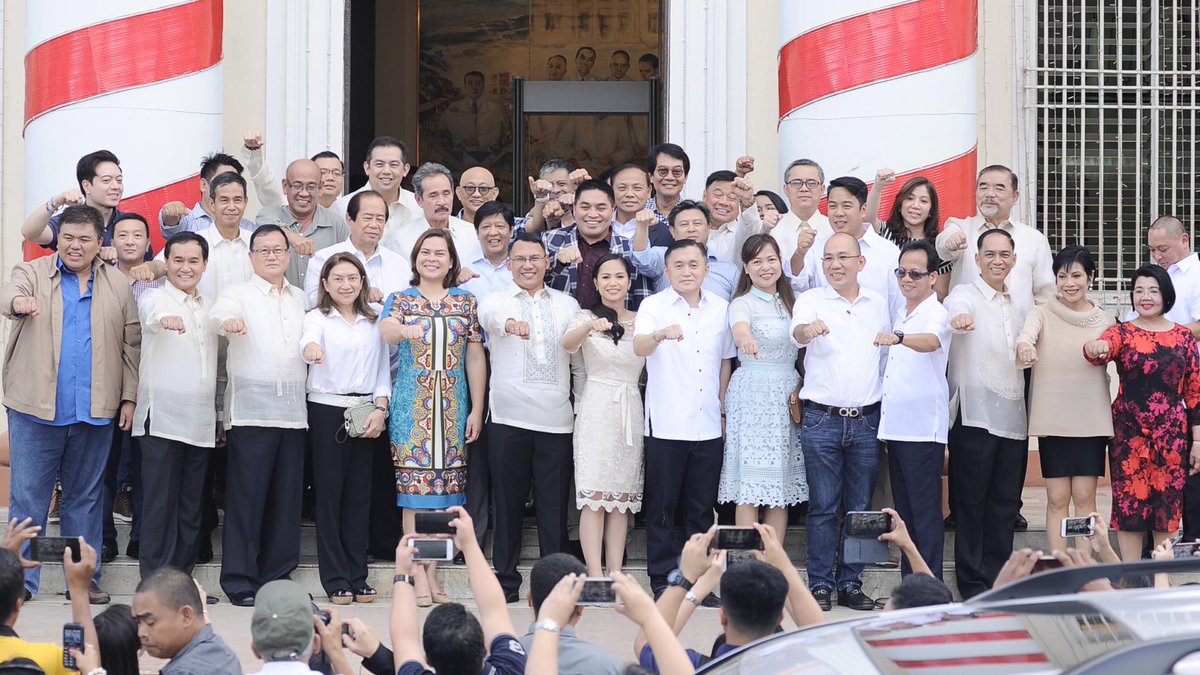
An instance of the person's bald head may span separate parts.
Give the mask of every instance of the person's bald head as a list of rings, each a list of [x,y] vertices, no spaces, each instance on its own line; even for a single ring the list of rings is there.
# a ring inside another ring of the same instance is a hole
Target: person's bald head
[[[1147,242],[1154,262],[1163,267],[1170,267],[1189,255],[1191,251],[1191,244],[1190,237],[1184,225],[1178,218],[1171,216],[1161,216],[1150,225],[1147,235]]]
[[[302,218],[311,214],[315,211],[321,185],[321,171],[319,165],[311,159],[297,159],[288,165],[283,183],[283,190],[290,209],[295,216]]]
[[[825,244],[821,261],[823,273],[829,285],[839,292],[850,290],[857,286],[857,277],[865,265],[865,260],[861,253],[861,247],[858,239],[850,234],[839,232],[831,236]]]
[[[825,252],[828,253],[832,250],[842,250],[848,247],[853,250],[853,255],[861,255],[861,246],[859,240],[848,233],[840,232],[832,235],[825,245]]]
[[[464,211],[464,219],[470,222],[474,222],[474,213],[484,204],[494,200],[499,196],[494,176],[487,168],[477,166],[466,169],[461,175],[459,184],[455,191]]]

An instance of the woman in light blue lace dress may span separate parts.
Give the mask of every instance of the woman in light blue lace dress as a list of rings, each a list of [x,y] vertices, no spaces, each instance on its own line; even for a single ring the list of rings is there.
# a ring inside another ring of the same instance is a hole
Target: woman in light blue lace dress
[[[798,431],[789,414],[787,400],[800,381],[796,366],[798,349],[788,336],[794,297],[788,279],[782,275],[782,261],[778,245],[771,235],[763,234],[750,236],[742,248],[743,271],[729,309],[729,321],[739,352],[739,366],[731,378],[726,397],[726,444],[717,500],[736,503],[736,524],[743,527],[760,521],[773,527],[782,542],[786,530],[787,507],[805,501],[808,493]]]

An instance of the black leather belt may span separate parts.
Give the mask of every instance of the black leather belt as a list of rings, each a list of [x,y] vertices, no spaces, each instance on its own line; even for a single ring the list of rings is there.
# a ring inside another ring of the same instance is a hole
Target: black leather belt
[[[880,410],[881,404],[878,402],[865,406],[859,407],[851,407],[831,406],[809,401],[805,401],[805,407],[847,418],[857,418],[874,413]]]

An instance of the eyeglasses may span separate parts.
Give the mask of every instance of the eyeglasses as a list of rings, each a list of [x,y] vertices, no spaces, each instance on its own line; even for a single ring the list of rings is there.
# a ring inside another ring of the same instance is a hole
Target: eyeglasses
[[[288,254],[288,250],[284,248],[274,248],[272,249],[258,249],[253,252],[254,254],[266,259],[274,258],[278,259],[283,257]]]
[[[340,169],[322,168],[319,173],[323,176],[343,177],[344,171]]]
[[[822,186],[821,182],[815,179],[809,179],[805,180],[799,179],[794,179],[785,183],[786,186],[799,190],[803,187],[806,187],[811,190],[816,190]]]
[[[461,185],[460,187],[468,194],[473,194],[478,193],[482,195],[486,195],[496,188],[495,186],[477,185]]]
[[[844,264],[859,257],[859,256],[840,255],[836,256],[826,255],[821,258],[821,262],[828,264],[835,262]]]
[[[320,186],[316,183],[309,183],[291,182],[288,187],[293,191],[298,193],[305,192],[315,192],[319,190]]]
[[[914,281],[918,281],[930,275],[930,272],[923,272],[915,270],[905,270],[902,268],[898,268],[893,271],[897,279],[902,279],[906,276]]]
[[[522,266],[528,263],[536,265],[547,259],[547,255],[536,255],[525,257],[523,256],[510,258],[510,262],[518,266]]]
[[[658,167],[655,171],[656,175],[662,178],[669,176],[672,176],[676,178],[682,178],[685,174],[683,167],[676,167],[672,168],[666,167]]]

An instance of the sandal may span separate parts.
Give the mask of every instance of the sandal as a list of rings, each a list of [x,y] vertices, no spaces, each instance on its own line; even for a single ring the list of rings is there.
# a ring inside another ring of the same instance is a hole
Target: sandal
[[[342,589],[328,595],[329,600],[332,604],[340,606],[350,605],[355,597],[354,593],[349,589]]]
[[[424,595],[419,594],[415,596],[415,603],[417,607],[422,608],[427,608],[433,605],[431,595],[426,594]]]
[[[453,602],[450,597],[441,591],[437,591],[432,593],[432,602],[439,604],[447,604]]]
[[[366,604],[372,603],[375,599],[377,595],[377,591],[373,588],[364,584],[363,586],[353,590],[353,601],[357,603]]]

